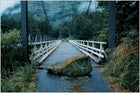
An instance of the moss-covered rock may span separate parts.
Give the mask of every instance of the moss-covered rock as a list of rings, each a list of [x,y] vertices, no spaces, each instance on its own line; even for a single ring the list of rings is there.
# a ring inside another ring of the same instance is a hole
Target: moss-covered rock
[[[84,55],[80,55],[82,56],[74,56],[65,60],[64,62],[56,62],[56,63],[51,65],[51,66],[45,68],[48,70],[48,73],[58,74],[59,75],[74,76],[78,76],[85,75],[91,72],[92,71],[92,67],[91,62],[89,57]]]

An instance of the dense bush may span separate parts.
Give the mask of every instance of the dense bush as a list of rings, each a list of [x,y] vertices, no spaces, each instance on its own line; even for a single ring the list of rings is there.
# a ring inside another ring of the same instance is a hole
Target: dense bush
[[[138,68],[139,63],[139,59],[138,55],[132,53],[132,54],[128,56],[128,57],[125,61],[125,62],[129,62],[129,65],[128,63],[126,70],[128,71],[124,73],[121,77],[122,77],[121,80],[121,86],[122,86],[126,89],[128,89],[132,91],[138,91],[139,89],[139,66]]]
[[[139,91],[139,78],[138,80],[139,74],[139,51],[138,53],[139,47],[139,35],[138,30],[139,32],[138,25],[138,21],[139,17],[138,15],[139,11],[138,6],[139,6],[139,2],[135,1],[127,1],[123,2],[119,1],[117,2],[115,2],[116,14],[116,26],[115,39],[116,37],[115,43],[116,47],[113,53],[108,52],[109,56],[109,62],[103,69],[103,71],[107,77],[111,77],[109,80],[113,83],[120,86],[120,88],[122,88],[127,91]],[[99,2],[99,7],[102,7],[104,13],[107,9],[108,11],[108,2]],[[104,38],[104,35],[106,34],[100,34],[99,36],[98,34],[98,39]],[[105,21],[104,23],[106,23]]]
[[[28,64],[24,64],[27,62],[23,62],[22,59],[22,51],[20,31],[19,31],[15,29],[14,30],[10,30],[10,31],[3,34],[1,34],[1,56],[2,62],[1,60],[2,76],[2,82],[1,87],[3,92],[16,92],[35,91],[36,74],[36,70],[34,65]]]
[[[15,29],[14,30],[10,30],[10,31],[3,34],[1,34],[1,58],[2,62],[1,60],[2,74],[2,78],[4,78],[4,76],[7,76],[11,73],[10,72],[14,71],[15,68],[21,65],[22,65],[22,51],[21,47],[22,48],[19,44],[20,44],[21,40],[20,32]]]
[[[105,74],[106,75],[116,79],[111,80],[113,81],[111,82],[115,82],[119,83],[119,86],[124,89],[127,90],[131,91],[135,92],[133,91],[138,91],[139,89],[139,78],[138,80],[139,74],[139,61],[138,50],[138,46],[132,46],[131,42],[127,43],[129,42],[125,42],[121,44],[120,44],[110,56],[111,56],[110,62],[106,65],[103,71]]]

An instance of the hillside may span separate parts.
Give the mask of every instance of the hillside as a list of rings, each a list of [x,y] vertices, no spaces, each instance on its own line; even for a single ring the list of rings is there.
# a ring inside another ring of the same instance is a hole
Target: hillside
[[[87,7],[89,2],[83,1],[75,1],[77,2],[73,1],[43,1],[43,2],[45,6],[45,10],[47,14],[49,20],[51,24],[56,25],[60,24],[71,19],[74,15],[79,14],[79,13],[87,10]],[[28,13],[34,16],[35,18],[40,19],[45,19],[44,12],[42,6],[42,2],[40,1],[29,1],[28,4]],[[9,8],[4,12],[3,11],[2,18],[8,17],[9,18],[13,18],[20,17],[21,6],[20,3],[18,3],[14,6]],[[94,1],[91,5],[91,7],[94,7],[95,9],[95,5]],[[97,6],[97,3],[96,4]]]

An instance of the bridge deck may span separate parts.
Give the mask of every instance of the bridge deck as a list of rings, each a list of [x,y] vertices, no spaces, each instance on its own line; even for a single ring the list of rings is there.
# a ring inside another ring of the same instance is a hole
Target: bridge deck
[[[97,68],[94,68],[92,72],[91,73],[90,72],[91,76],[87,76],[75,77],[71,78],[73,77],[59,76],[46,73],[48,72],[44,69],[42,69],[38,70],[37,83],[37,92],[73,92],[71,91],[76,92],[78,91],[81,92],[87,91],[85,92],[101,92],[101,91],[105,92],[112,91],[108,86],[107,80],[104,77],[98,70]],[[61,62],[68,58],[72,56],[79,55],[83,54],[80,52],[74,47],[70,44],[66,42],[63,42],[50,56],[46,59],[42,65],[43,66],[50,65],[56,62]]]
[[[65,42],[62,42],[62,44],[60,44],[60,46],[46,59],[42,65],[45,66],[43,65],[48,65],[52,64],[56,62],[61,62],[70,57],[78,55],[79,55],[83,54],[80,52],[69,43]]]

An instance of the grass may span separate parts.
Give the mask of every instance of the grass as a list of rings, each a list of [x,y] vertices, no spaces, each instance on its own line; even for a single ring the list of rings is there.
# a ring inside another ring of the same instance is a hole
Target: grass
[[[138,46],[133,46],[129,43],[125,42],[125,43],[120,44],[114,51],[110,57],[110,62],[102,68],[101,69],[101,70],[110,82],[111,87],[114,87],[115,91],[129,91],[134,92],[139,91],[139,78],[138,80],[139,74],[139,63],[138,50]]]
[[[2,92],[34,92],[36,87],[36,82],[35,84],[36,80],[36,67],[34,65],[30,64],[26,64],[23,68],[23,66],[19,67],[17,67],[16,71],[13,72],[12,75],[11,75],[8,77],[1,80],[2,86],[1,84],[1,88]]]

